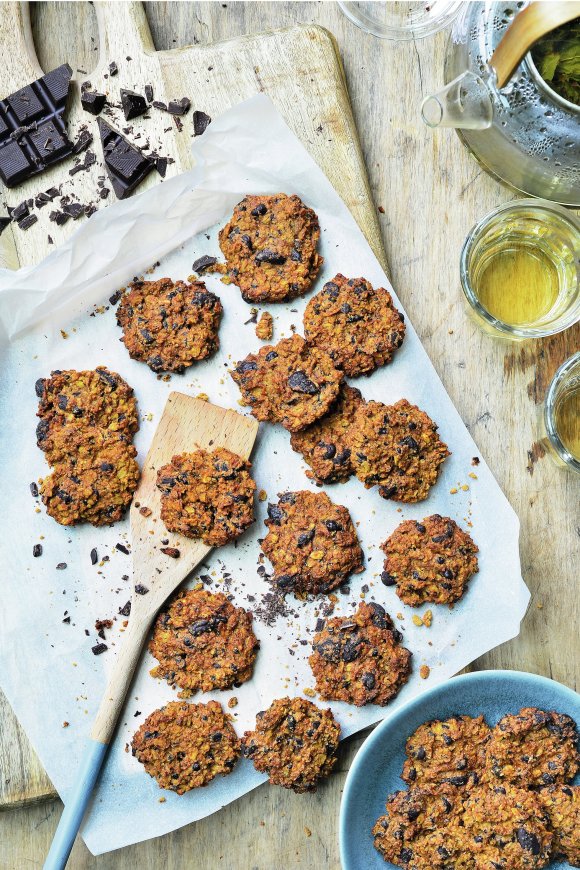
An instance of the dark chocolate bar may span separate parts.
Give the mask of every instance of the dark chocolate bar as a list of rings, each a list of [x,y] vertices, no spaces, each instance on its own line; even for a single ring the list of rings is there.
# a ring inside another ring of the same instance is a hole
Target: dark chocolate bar
[[[7,187],[14,187],[24,180],[41,172],[49,166],[71,155],[74,145],[68,140],[64,115],[72,71],[68,64],[63,64],[20,90],[0,101],[0,177]]]
[[[99,117],[98,122],[102,145],[105,164],[114,192],[119,200],[128,197],[144,179],[155,166],[155,162],[141,151]]]

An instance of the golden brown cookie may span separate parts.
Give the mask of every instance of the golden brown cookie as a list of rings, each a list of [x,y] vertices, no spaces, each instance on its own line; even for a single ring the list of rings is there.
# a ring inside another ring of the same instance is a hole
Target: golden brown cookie
[[[390,362],[396,349],[402,344],[405,333],[404,316],[396,309],[388,291],[381,287],[376,289],[364,278],[349,279],[339,273],[330,281],[309,301],[304,314],[304,333],[307,341],[327,351],[337,367],[352,377],[371,374],[378,367]]]
[[[53,371],[50,378],[37,380],[35,389],[39,399],[38,415],[41,419],[37,428],[37,442],[40,449],[47,451],[47,459],[51,464],[63,457],[52,449],[55,432],[63,426],[83,427],[96,427],[130,435],[137,431],[139,427],[136,401],[132,389],[121,376],[102,366],[93,370],[79,371],[73,370]]]
[[[203,282],[197,281],[190,284],[165,278],[154,281],[140,281],[133,283],[121,300],[117,310],[117,322],[123,329],[122,341],[133,359],[144,361],[155,372],[174,372],[181,373],[195,362],[206,359],[219,348],[218,332],[223,309],[218,297],[207,290]]]
[[[547,866],[550,860],[553,836],[549,826],[549,819],[536,793],[507,785],[492,788],[481,786],[470,791],[464,806],[462,821],[465,832],[465,844],[474,856],[477,870],[500,868],[507,870],[533,870]]]
[[[295,195],[289,196],[282,193],[274,195],[248,195],[235,208],[231,219],[219,232],[219,243],[227,265],[214,267],[214,271],[224,272],[223,282],[237,284],[246,302],[283,302],[303,295],[310,289],[324,259],[316,252],[320,234],[317,215]]]
[[[148,650],[160,663],[151,672],[151,676],[166,679],[172,687],[181,689],[179,697],[190,697],[196,692],[228,689],[243,683],[251,678],[259,644],[252,629],[252,614],[241,608],[236,607],[221,593],[213,594],[203,589],[182,591],[157,618]]]
[[[319,349],[310,347],[300,335],[294,335],[273,346],[267,345],[261,348],[257,354],[250,354],[231,371],[231,375],[241,391],[244,402],[259,421],[279,422],[291,432],[303,429],[324,415],[337,397],[343,374],[337,370],[327,353]]]
[[[580,768],[580,755],[578,749],[578,737],[574,721],[567,715],[551,711],[545,711],[534,708],[523,708],[519,713],[505,715],[493,729],[487,749],[486,770],[490,784],[510,784],[524,788],[570,782]]]
[[[539,790],[537,794],[549,818],[551,827],[554,833],[553,856],[563,856],[572,867],[580,867],[580,786],[562,785],[553,785]]]
[[[283,593],[292,591],[296,597],[303,597],[307,594],[327,593],[345,582],[352,573],[360,573],[363,569],[363,553],[348,510],[344,506],[334,504],[324,492],[297,491],[280,494],[278,504],[268,504],[268,517],[265,521],[268,532],[262,543],[262,550],[274,567],[274,582]]]
[[[239,536],[254,520],[253,498],[256,486],[250,475],[251,464],[226,448],[217,448],[213,451],[199,450],[174,456],[171,462],[159,469],[157,473],[157,485],[162,493],[161,504],[161,518],[169,531],[192,537],[199,537],[209,546],[221,546]]]
[[[148,774],[155,778],[161,788],[171,790],[181,795],[194,788],[205,786],[218,775],[227,775],[231,772],[240,754],[240,742],[230,722],[230,717],[216,700],[203,704],[193,704],[175,701],[149,715],[132,738],[132,753],[144,766]]]
[[[371,703],[384,706],[394,697],[408,680],[411,669],[411,653],[401,645],[402,635],[394,626],[390,617],[381,606],[373,602],[361,602],[357,611],[351,617],[336,617],[328,620],[322,629],[315,634],[312,645],[314,651],[308,660],[316,680],[316,689],[323,700],[339,700],[359,706]]]
[[[273,333],[273,317],[268,311],[264,311],[261,315],[255,329],[256,336],[261,340],[268,341],[272,339]]]
[[[301,431],[292,433],[290,441],[293,450],[301,454],[311,469],[306,472],[307,477],[319,483],[344,482],[352,475],[353,469],[350,457],[352,453],[346,442],[346,435],[353,422],[355,411],[363,401],[360,391],[343,382],[337,399],[327,414],[311,425]]]
[[[470,536],[459,527],[452,519],[435,514],[420,521],[408,520],[400,524],[381,547],[386,556],[381,580],[387,586],[396,585],[396,593],[404,603],[416,607],[426,602],[451,605],[462,597],[470,577],[478,571],[477,548]]]
[[[406,745],[407,758],[403,768],[402,779],[414,787],[429,784],[446,784],[456,787],[469,786],[480,783],[485,767],[485,755],[491,732],[482,715],[475,718],[464,715],[458,715],[445,720],[434,720],[423,724],[408,738]]]
[[[402,398],[395,404],[390,406],[374,401],[364,403],[357,409],[352,427],[348,431],[347,438],[356,475],[369,488],[378,483],[380,495],[384,498],[410,503],[425,499],[438,476],[441,464],[449,454],[447,447],[437,436],[437,426],[426,413]]]
[[[379,818],[372,829],[375,847],[385,860],[408,870],[474,870],[473,858],[465,847],[459,822],[463,804],[462,795],[450,786],[428,784],[421,788],[396,792],[387,799],[386,807],[387,813]]]
[[[120,520],[130,504],[140,476],[139,468],[135,458],[137,451],[127,437],[122,433],[91,427],[84,429],[65,426],[66,438],[55,437],[53,450],[61,450],[65,444],[69,453],[57,463],[52,474],[43,481],[41,488],[42,499],[49,515],[62,525],[74,525],[81,522],[89,522],[96,526],[106,525]]]
[[[252,760],[256,770],[268,774],[270,783],[290,789],[297,793],[314,791],[319,780],[329,775],[336,762],[336,755],[340,734],[340,726],[335,720],[330,709],[322,710],[311,702],[299,697],[291,699],[287,697],[273,702],[268,709],[257,714],[255,730],[246,732],[242,741],[244,755]]]

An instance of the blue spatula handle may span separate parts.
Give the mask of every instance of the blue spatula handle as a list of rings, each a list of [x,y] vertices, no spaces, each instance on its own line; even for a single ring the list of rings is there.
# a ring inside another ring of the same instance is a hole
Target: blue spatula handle
[[[109,745],[90,738],[87,743],[84,760],[76,783],[73,791],[68,798],[59,822],[51,847],[44,865],[43,870],[63,870],[66,864],[82,821],[96,781]]]

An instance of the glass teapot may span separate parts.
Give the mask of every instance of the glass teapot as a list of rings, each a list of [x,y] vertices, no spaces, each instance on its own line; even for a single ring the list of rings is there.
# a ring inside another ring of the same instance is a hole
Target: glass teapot
[[[447,86],[437,94],[426,98],[422,107],[422,119],[431,127],[455,127],[460,138],[486,171],[521,192],[573,207],[580,207],[580,107],[560,96],[541,78],[528,52],[506,85],[499,90],[494,70],[489,66],[489,60],[515,16],[529,4],[525,2],[492,2],[467,2],[455,22],[447,45],[444,73]]]

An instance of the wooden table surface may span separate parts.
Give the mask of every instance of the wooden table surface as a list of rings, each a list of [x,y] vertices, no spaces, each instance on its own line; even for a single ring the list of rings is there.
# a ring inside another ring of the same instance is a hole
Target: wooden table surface
[[[459,254],[465,235],[478,217],[515,195],[484,174],[451,131],[430,132],[419,119],[420,99],[441,85],[446,35],[441,34],[421,42],[396,44],[375,39],[350,24],[334,2],[145,3],[157,49],[209,42],[297,23],[318,23],[328,28],[338,39],[380,223],[392,281],[438,372],[481,451],[520,518],[522,571],[533,598],[519,637],[477,660],[476,668],[509,668],[544,674],[576,689],[580,662],[580,601],[575,584],[580,573],[579,479],[555,467],[539,442],[539,416],[545,391],[556,368],[580,346],[580,325],[554,338],[514,345],[483,335],[468,317],[462,303],[458,267]],[[314,794],[300,796],[263,786],[214,816],[164,837],[98,858],[92,857],[82,842],[76,843],[69,866],[75,870],[123,870],[139,866],[140,870],[229,867],[238,870],[269,870],[273,867],[300,868],[339,868],[337,825],[340,796],[348,766],[361,741],[357,737],[343,745],[337,774]],[[47,70],[66,60],[78,68],[91,68],[96,24],[88,3],[39,3],[33,5],[33,27],[41,66]],[[62,808],[59,801],[51,801],[0,813],[0,869],[7,870],[41,867]]]

